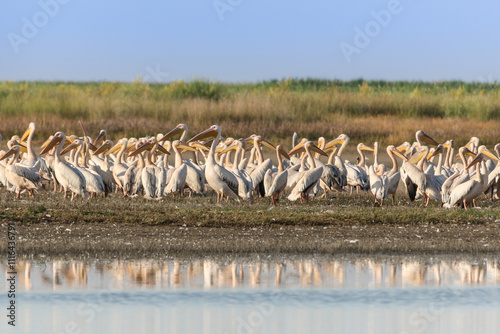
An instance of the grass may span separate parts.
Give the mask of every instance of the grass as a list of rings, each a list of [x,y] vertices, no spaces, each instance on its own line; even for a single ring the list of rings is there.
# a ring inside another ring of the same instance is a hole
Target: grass
[[[281,142],[288,141],[294,130],[300,135],[314,139],[320,136],[333,137],[345,132],[356,141],[377,141],[387,144],[413,140],[413,133],[419,129],[423,129],[441,142],[452,137],[458,142],[465,142],[472,136],[478,136],[486,146],[498,142],[498,129],[500,125],[500,88],[497,83],[434,82],[336,81],[308,79],[293,79],[246,84],[227,84],[196,80],[189,82],[180,81],[167,84],[155,84],[143,83],[140,78],[132,83],[106,82],[0,82],[0,113],[2,117],[0,132],[6,137],[23,132],[30,121],[38,122],[37,134],[44,138],[59,130],[69,133],[81,133],[77,120],[84,120],[89,132],[95,135],[102,128],[106,129],[113,139],[124,136],[139,136],[168,131],[179,123],[189,124],[191,135],[213,124],[220,124],[226,136],[241,137],[256,132],[271,140]]]

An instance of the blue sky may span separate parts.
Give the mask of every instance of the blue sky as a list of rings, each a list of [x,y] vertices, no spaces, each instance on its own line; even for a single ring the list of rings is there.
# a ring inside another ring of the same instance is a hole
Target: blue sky
[[[198,78],[229,82],[248,82],[291,77],[307,77],[348,80],[357,78],[395,80],[441,80],[492,81],[500,79],[500,44],[497,35],[500,30],[500,1],[475,2],[455,0],[428,1],[420,0],[360,1],[234,0],[170,0],[144,1],[50,0],[30,1],[4,0],[0,14],[0,80],[50,80],[83,81],[96,80],[131,81],[142,74],[146,81],[167,82],[180,79],[188,80]],[[379,23],[375,18],[372,12],[379,13]]]

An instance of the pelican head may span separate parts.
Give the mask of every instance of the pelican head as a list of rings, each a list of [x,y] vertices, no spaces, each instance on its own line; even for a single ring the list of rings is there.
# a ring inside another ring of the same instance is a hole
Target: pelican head
[[[481,153],[486,156],[494,160],[499,160],[499,158],[497,157],[483,145],[482,145],[478,148],[478,152]]]
[[[436,141],[426,134],[421,130],[420,130],[416,132],[416,139],[419,144],[421,144],[421,142],[424,142],[431,145],[437,146],[439,144]]]
[[[288,154],[290,156],[308,151],[309,150],[324,156],[328,156],[325,152],[318,147],[312,142],[310,141],[306,141],[308,142],[298,144],[298,145],[291,150]]]
[[[20,140],[21,141],[25,141],[31,133],[35,131],[36,125],[34,122],[31,122],[28,127],[28,128],[22,136]]]
[[[64,133],[59,131],[59,132],[56,133],[43,149],[40,153],[40,155],[43,155],[50,151],[52,148],[61,143],[61,141],[66,140],[66,135],[65,137]]]
[[[96,138],[92,144],[96,147],[98,146],[100,142],[105,142],[107,139],[107,134],[106,130],[102,129],[103,130],[100,130],[99,134]]]
[[[179,124],[173,129],[166,134],[160,139],[158,140],[161,142],[174,136],[182,133],[183,132],[188,130],[188,128],[186,124],[181,124],[183,123]]]
[[[12,155],[16,155],[19,154],[20,150],[19,146],[13,145],[9,150],[0,157],[0,161],[1,161],[7,158]]]
[[[186,143],[188,143],[208,138],[212,137],[216,137],[217,135],[221,133],[221,127],[217,125],[212,125],[211,127],[203,131],[192,138]]]

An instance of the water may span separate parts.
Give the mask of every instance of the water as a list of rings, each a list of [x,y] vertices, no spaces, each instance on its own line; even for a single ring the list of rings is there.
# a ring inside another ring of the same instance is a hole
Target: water
[[[16,298],[17,316],[15,332],[2,315],[0,333],[285,333],[500,333],[500,264],[495,258],[467,259],[439,258],[429,259],[390,257],[367,258],[355,257],[331,258],[314,258],[310,257],[265,261],[241,258],[220,260],[166,261],[18,261],[17,294]],[[1,294],[0,304],[5,311],[9,301],[5,292]],[[6,277],[6,261],[1,261],[0,270]],[[7,290],[4,280],[1,287]]]

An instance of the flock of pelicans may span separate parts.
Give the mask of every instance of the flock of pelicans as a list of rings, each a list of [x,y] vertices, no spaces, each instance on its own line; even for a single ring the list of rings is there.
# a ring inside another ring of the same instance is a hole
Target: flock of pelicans
[[[124,196],[143,196],[147,199],[160,199],[169,194],[183,196],[187,188],[190,196],[194,194],[205,195],[208,186],[216,192],[218,203],[225,198],[250,200],[255,196],[267,196],[277,205],[281,193],[286,192],[290,201],[307,201],[328,191],[370,191],[374,196],[374,205],[381,205],[390,194],[393,202],[401,179],[411,200],[420,199],[425,206],[431,200],[440,201],[445,208],[460,206],[467,209],[477,197],[484,193],[494,201],[500,200],[500,143],[495,146],[496,155],[483,146],[479,146],[479,139],[475,136],[464,146],[458,149],[459,160],[454,163],[455,151],[453,139],[440,144],[422,131],[416,132],[416,142],[388,146],[386,150],[393,164],[390,170],[378,162],[378,142],[372,148],[361,143],[357,145],[359,156],[357,164],[342,159],[342,154],[349,142],[349,136],[342,134],[328,143],[322,136],[316,144],[306,139],[298,140],[297,134],[293,135],[293,147],[288,153],[281,145],[275,146],[257,134],[244,139],[222,138],[220,126],[215,125],[187,140],[188,127],[181,123],[167,134],[141,138],[122,138],[114,144],[103,129],[93,141],[84,131],[84,137],[57,132],[43,143],[41,153],[35,153],[32,142],[36,127],[32,122],[22,137],[14,136],[7,143],[8,151],[0,151],[0,183],[19,198],[25,189],[32,198],[35,191],[41,189],[43,180],[54,181],[54,193],[59,188],[66,197],[69,192],[72,199],[79,195],[84,198],[93,198],[113,192],[122,192]],[[278,165],[274,166],[271,159],[265,159],[262,150],[265,147],[275,151]],[[365,151],[371,151],[374,156],[372,166],[366,166]],[[173,153],[176,157],[174,166],[169,165],[168,156]],[[175,135],[181,135],[179,140],[169,141]],[[326,163],[320,160],[321,155],[329,158]],[[396,157],[403,161],[400,169]]]

